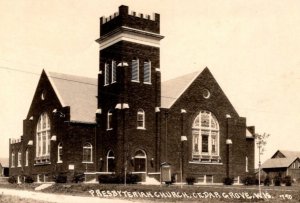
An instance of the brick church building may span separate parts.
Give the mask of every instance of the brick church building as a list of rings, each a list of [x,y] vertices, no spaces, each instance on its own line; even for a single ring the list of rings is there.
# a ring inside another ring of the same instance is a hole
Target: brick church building
[[[161,82],[160,56],[160,40],[164,39],[160,34],[160,15],[149,16],[138,15],[134,12],[129,13],[127,6],[120,6],[118,12],[107,18],[101,17],[100,22],[100,38],[96,40],[100,45],[99,70],[97,79],[43,71],[39,81],[27,116],[23,123],[23,134],[20,139],[10,139],[10,176],[16,176],[21,183],[23,176],[28,175],[38,182],[45,182],[50,181],[53,174],[62,173],[67,174],[69,178],[76,172],[91,175],[121,173],[127,173],[140,174],[144,181],[149,177],[160,179],[161,167],[169,166],[170,173],[175,176],[177,182],[185,181],[185,177],[195,177],[198,183],[220,183],[224,177],[234,177],[237,182],[254,171],[254,127],[247,127],[245,117],[240,117],[218,84],[208,68],[200,72],[191,73],[165,82]]]

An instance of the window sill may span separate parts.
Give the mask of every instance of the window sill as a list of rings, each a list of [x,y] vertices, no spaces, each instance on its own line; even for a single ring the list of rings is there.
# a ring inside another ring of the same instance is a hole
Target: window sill
[[[81,163],[86,164],[93,164],[93,162],[82,161],[84,162]]]
[[[131,172],[131,174],[145,174],[147,173],[142,171],[140,172]]]
[[[114,129],[112,128],[108,128],[110,129],[106,129],[106,131],[112,131]]]
[[[149,82],[142,82],[145,84],[151,85],[153,83]]]
[[[136,80],[131,80],[131,82],[140,83],[140,81]]]
[[[199,161],[189,161],[190,164],[194,164],[205,165],[223,165],[223,163],[219,162],[205,162],[201,161],[203,162]]]
[[[138,130],[146,130],[146,128],[144,127],[137,127]]]
[[[63,161],[57,161],[57,163],[63,163]]]
[[[52,164],[50,163],[52,162],[44,162],[42,163],[35,163],[34,166],[48,165]]]

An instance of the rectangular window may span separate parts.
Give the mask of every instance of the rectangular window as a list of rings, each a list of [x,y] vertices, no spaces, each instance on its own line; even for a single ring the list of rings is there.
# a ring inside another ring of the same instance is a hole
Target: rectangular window
[[[218,133],[214,131],[212,131],[211,134],[211,154],[214,155],[218,155],[218,144],[217,146],[218,142],[217,137],[218,137]]]
[[[22,163],[22,156],[21,152],[18,152],[18,167],[21,167]]]
[[[11,167],[15,167],[15,153],[12,153],[11,163]]]
[[[202,134],[202,152],[207,153],[208,153],[208,135],[204,134]]]
[[[198,183],[205,183],[206,182],[206,178],[204,174],[203,176],[199,176],[197,180]]]
[[[41,145],[42,147],[41,140],[41,133],[38,133],[38,137],[37,150],[37,157],[42,155],[41,152]]]
[[[213,183],[213,176],[211,175],[206,175],[206,183]]]
[[[104,78],[104,85],[109,85],[109,64],[105,63]]]
[[[144,83],[146,83],[150,84],[151,82],[151,62],[149,61],[145,61],[144,64]]]
[[[46,132],[43,132],[42,135],[42,155],[46,155]]]
[[[248,157],[246,155],[246,161],[245,159],[246,163],[246,167],[245,165],[246,170],[244,171],[248,172]]]
[[[199,132],[198,130],[194,130],[192,131],[193,137],[193,147],[194,145],[193,149],[193,152],[198,154],[199,152]]]
[[[145,116],[144,111],[138,111],[137,116],[137,128],[141,129],[144,128],[145,128],[145,124],[144,117]]]
[[[58,158],[57,162],[60,163],[62,162],[62,156],[63,150],[61,142],[58,146],[58,156],[57,160]]]
[[[117,80],[117,72],[116,74],[117,69],[116,71],[117,66],[116,61],[112,61],[112,79],[111,83],[115,83]]]
[[[139,60],[137,59],[133,60],[132,60],[131,79],[132,81],[139,82]]]
[[[107,130],[111,130],[112,128],[112,112],[109,111],[107,115]]]
[[[50,131],[47,131],[47,138],[48,136],[47,143],[47,155],[50,155],[50,148],[51,150],[50,146],[50,142],[51,138]]]
[[[27,148],[25,155],[25,166],[28,166],[29,164],[29,152]]]
[[[91,152],[91,148],[84,148],[83,151],[83,162],[92,162]]]

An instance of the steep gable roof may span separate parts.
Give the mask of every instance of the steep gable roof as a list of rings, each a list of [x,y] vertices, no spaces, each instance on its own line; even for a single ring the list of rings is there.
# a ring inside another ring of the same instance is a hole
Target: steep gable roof
[[[281,153],[284,157],[289,158],[298,158],[296,157],[300,158],[300,152],[298,151],[294,151],[282,150],[278,150],[272,157],[272,158],[276,158],[276,155],[279,153]]]
[[[48,78],[56,94],[59,99],[62,106],[70,106],[70,120],[73,121],[93,123],[95,122],[95,112],[97,108],[97,78],[91,78],[79,76],[70,75],[45,71]]]
[[[161,107],[164,108],[170,108],[176,101],[184,92],[199,75],[201,72],[197,71],[199,72],[195,72],[185,75],[166,81],[162,82],[161,89]]]
[[[286,168],[290,166],[296,159],[299,159],[295,157],[293,158],[272,158],[267,160],[263,163],[261,167],[264,169],[265,168]]]

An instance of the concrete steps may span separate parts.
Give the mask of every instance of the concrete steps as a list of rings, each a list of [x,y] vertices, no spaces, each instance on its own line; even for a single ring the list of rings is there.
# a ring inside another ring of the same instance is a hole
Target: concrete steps
[[[147,185],[160,185],[160,182],[156,180],[156,179],[152,177],[146,176],[146,178],[145,182],[143,182],[140,184]]]

